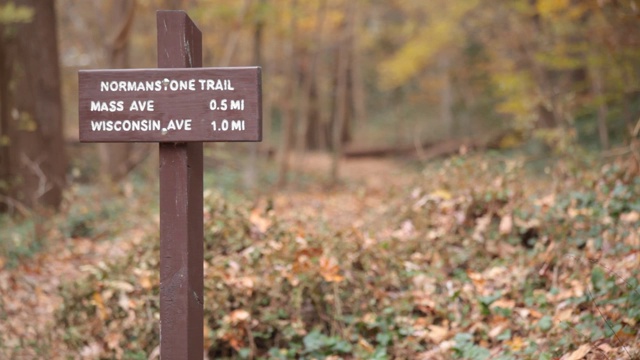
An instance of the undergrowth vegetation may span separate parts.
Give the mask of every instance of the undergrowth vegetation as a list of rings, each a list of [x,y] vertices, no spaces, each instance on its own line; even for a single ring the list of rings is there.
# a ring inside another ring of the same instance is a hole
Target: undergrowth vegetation
[[[12,214],[1,214],[0,219],[0,228],[11,230],[0,232],[0,264],[6,263],[7,267],[13,267],[42,251],[46,251],[48,245],[55,242],[75,238],[90,238],[97,239],[113,237],[128,227],[135,226],[135,223],[125,223],[116,221],[124,212],[128,204],[131,209],[136,209],[140,206],[130,206],[134,203],[138,204],[146,201],[148,197],[132,199],[128,196],[112,196],[105,200],[105,194],[99,187],[79,184],[69,189],[66,194],[64,203],[59,213],[55,215],[45,211],[32,211],[24,209],[16,216]],[[132,215],[130,219],[140,218]]]
[[[205,198],[205,352],[212,358],[293,359],[452,359],[553,359],[572,352],[575,359],[582,353],[634,356],[639,347],[640,297],[638,274],[640,267],[640,177],[628,174],[621,164],[575,167],[563,162],[535,171],[521,160],[484,156],[455,157],[427,167],[412,188],[394,190],[397,195],[386,199],[384,210],[367,220],[342,229],[319,229],[307,219],[283,219],[271,202],[228,202],[219,192],[208,191]],[[159,246],[156,238],[150,237],[141,241],[128,256],[86,268],[87,277],[65,284],[61,289],[65,305],[56,313],[69,347],[86,356],[146,359],[159,345]]]

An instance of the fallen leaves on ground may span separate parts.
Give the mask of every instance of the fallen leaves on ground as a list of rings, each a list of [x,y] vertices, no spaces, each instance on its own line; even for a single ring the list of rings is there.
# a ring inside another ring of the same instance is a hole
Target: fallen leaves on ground
[[[575,169],[561,162],[541,175],[518,160],[476,156],[459,156],[427,167],[422,174],[403,184],[373,191],[358,181],[336,190],[279,194],[274,199],[230,203],[221,193],[209,191],[205,200],[205,350],[210,358],[310,359],[314,358],[373,359],[541,359],[628,358],[639,350],[640,292],[637,281],[640,262],[640,179],[626,179],[617,164]],[[128,254],[107,263],[84,267],[84,277],[61,285],[62,305],[57,307],[56,318],[64,331],[65,346],[78,356],[115,358],[145,357],[158,349],[158,245],[152,235]]]

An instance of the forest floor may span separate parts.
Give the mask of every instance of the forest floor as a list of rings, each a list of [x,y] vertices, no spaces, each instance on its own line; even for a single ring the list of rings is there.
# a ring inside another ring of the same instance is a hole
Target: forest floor
[[[640,291],[637,284],[640,265],[640,181],[636,175],[629,176],[619,164],[577,168],[571,163],[559,163],[532,170],[526,160],[481,154],[455,157],[421,166],[391,159],[347,159],[340,164],[341,184],[325,186],[331,160],[325,155],[313,154],[293,159],[294,178],[306,180],[283,191],[266,191],[255,198],[230,201],[223,191],[205,190],[205,352],[209,358],[449,359],[526,358],[590,359],[639,358]],[[140,186],[133,182],[118,189],[121,198],[109,204],[95,187],[78,186],[71,189],[64,210],[30,232],[13,223],[4,239],[18,243],[22,237],[42,237],[42,247],[16,261],[0,253],[0,359],[66,358],[152,358],[157,356],[157,236],[158,222],[156,192],[140,194]]]
[[[157,232],[159,224],[157,215],[147,213],[146,218],[126,217],[137,220],[128,224],[122,233],[113,233],[110,238],[102,234],[92,237],[74,236],[61,239],[58,230],[44,236],[60,239],[54,243],[47,243],[45,249],[18,263],[15,267],[6,265],[7,260],[0,256],[0,320],[0,354],[2,358],[33,359],[45,357],[63,357],[70,352],[64,341],[64,331],[56,324],[55,313],[62,305],[63,299],[59,290],[62,283],[83,277],[91,268],[128,254],[147,237]],[[410,183],[410,178],[415,175],[392,160],[382,159],[359,159],[354,161],[344,160],[341,164],[342,182],[356,183],[368,190],[368,196],[358,195],[341,186],[329,191],[322,185],[306,187],[304,191],[288,191],[275,194],[272,198],[277,207],[286,211],[281,214],[282,218],[298,218],[299,214],[305,213],[331,223],[338,228],[348,226],[362,216],[366,207],[376,208],[383,200],[382,192],[390,188]],[[320,178],[330,172],[330,157],[324,154],[307,154],[292,159],[292,171]],[[148,201],[147,197],[135,204],[135,208],[143,207],[141,202]]]

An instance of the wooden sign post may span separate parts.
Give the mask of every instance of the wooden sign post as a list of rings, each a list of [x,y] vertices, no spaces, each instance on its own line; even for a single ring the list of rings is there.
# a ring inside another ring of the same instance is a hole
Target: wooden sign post
[[[203,142],[218,141],[261,141],[261,71],[259,67],[232,68],[202,68],[202,34],[184,11],[157,11],[158,67],[162,69],[110,70],[79,71],[79,128],[81,142],[159,142],[160,209],[160,352],[162,359],[202,359],[203,351]]]

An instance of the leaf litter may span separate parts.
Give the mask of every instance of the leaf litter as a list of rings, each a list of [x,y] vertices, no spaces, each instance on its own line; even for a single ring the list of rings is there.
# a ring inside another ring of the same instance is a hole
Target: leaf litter
[[[207,191],[205,202],[205,293],[204,353],[209,358],[320,359],[560,359],[637,358],[639,349],[640,291],[638,287],[640,236],[640,179],[628,176],[618,163],[576,169],[561,161],[537,174],[520,159],[467,154],[432,163],[417,175],[404,168],[401,178],[395,166],[387,182],[379,180],[386,172],[379,172],[375,183],[367,182],[365,173],[335,190],[309,189],[232,203],[218,191]],[[33,275],[35,264],[65,262],[64,256],[48,252],[16,269],[0,272],[3,316],[1,352],[8,355],[46,353],[48,358],[145,358],[158,356],[159,291],[157,234],[151,227],[119,256],[100,257],[109,251],[97,241],[86,244],[95,254],[73,270],[45,269],[53,276]],[[33,319],[56,318],[32,328],[27,319],[44,306],[46,314]],[[49,331],[50,336],[39,344],[27,342]]]

